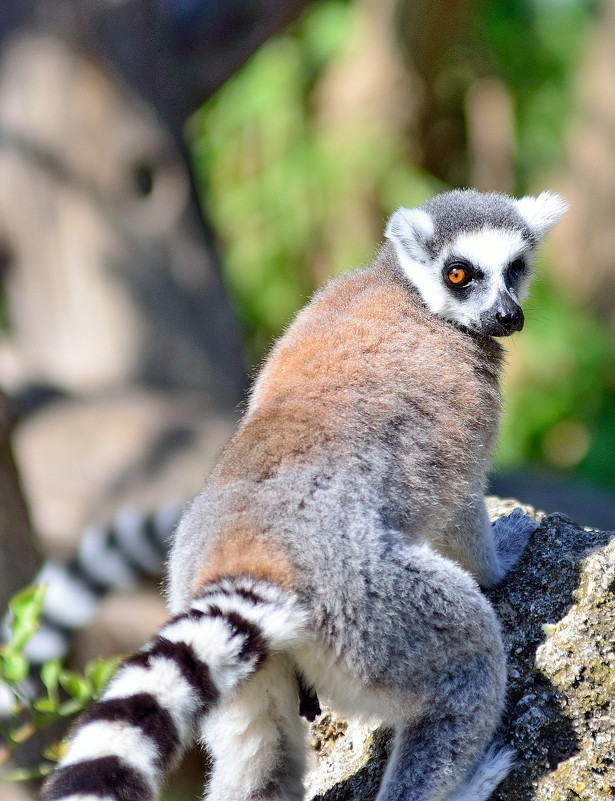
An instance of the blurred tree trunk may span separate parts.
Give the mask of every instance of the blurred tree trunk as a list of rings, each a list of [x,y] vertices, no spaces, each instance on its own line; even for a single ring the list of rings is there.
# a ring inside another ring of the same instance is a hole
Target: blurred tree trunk
[[[395,19],[399,42],[406,61],[415,71],[420,84],[421,108],[418,124],[418,137],[420,165],[430,173],[451,185],[468,185],[467,143],[464,107],[466,93],[474,78],[476,65],[473,59],[468,58],[468,43],[471,37],[469,23],[473,7],[471,0],[398,0]]]
[[[315,100],[319,131],[347,162],[360,143],[373,142],[376,163],[393,155],[391,171],[404,159],[451,186],[472,184],[485,191],[512,191],[513,183],[514,128],[511,97],[505,85],[491,71],[474,40],[470,21],[477,8],[472,0],[435,0],[355,0],[354,27],[348,33],[344,48],[320,81]],[[331,212],[321,240],[333,243],[339,238],[339,231],[353,231],[356,239],[364,238],[366,252],[382,236],[382,220],[393,209],[380,207],[372,176],[365,176],[365,156],[361,150],[344,203]],[[331,264],[339,261],[329,249],[324,260],[317,251],[312,267],[317,283],[327,275]],[[407,186],[407,197],[412,197],[414,187]]]
[[[511,98],[506,86],[496,75],[490,58],[474,30],[473,19],[480,11],[480,5],[473,0],[398,0],[395,21],[400,46],[409,67],[415,71],[420,88],[420,110],[417,127],[419,163],[425,170],[451,186],[474,186],[480,190],[511,192],[514,188],[513,162],[514,146],[514,130]]]
[[[0,240],[4,258],[10,335],[25,382],[46,382],[73,393],[98,392],[137,381],[162,386],[206,388],[222,407],[235,404],[240,396],[243,377],[238,332],[221,282],[212,240],[202,223],[184,155],[158,116],[96,62],[58,38],[39,34],[18,36],[5,44],[0,63]]]
[[[212,234],[199,209],[182,138],[185,117],[229,77],[259,44],[299,12],[307,0],[275,0],[177,3],[173,0],[134,0],[93,3],[88,0],[3,0],[0,22],[0,168],[4,177],[0,191],[0,264],[7,289],[12,340],[4,355],[4,374],[12,370],[16,380],[51,383],[74,392],[101,391],[135,379],[159,385],[204,388],[226,409],[239,401],[245,382],[238,331],[220,277]]]
[[[153,107],[180,140],[184,121],[192,111],[219,88],[265,40],[290,22],[309,4],[309,0],[184,0],[99,0],[2,0],[0,19],[0,41],[28,32],[44,33],[61,39],[75,48],[89,53],[98,58],[147,104]]]
[[[585,54],[576,78],[576,119],[568,139],[564,168],[557,187],[571,204],[571,209],[554,231],[552,244],[556,253],[557,283],[566,287],[571,297],[581,301],[607,320],[615,332],[615,175],[615,94],[612,89],[615,76],[615,0],[603,0],[586,43]]]
[[[477,81],[470,87],[466,97],[465,107],[466,111],[469,185],[483,192],[495,191],[509,193],[513,193],[515,188],[515,178],[513,158],[515,150],[514,121],[513,104],[510,91],[504,82],[494,75]]]
[[[370,147],[413,161],[417,158],[418,119],[420,115],[421,96],[415,73],[404,61],[396,36],[395,21],[399,0],[357,0],[354,24],[340,53],[320,80],[315,97],[316,114],[319,132],[330,148],[347,165],[348,183],[343,201],[332,208],[321,237],[326,249],[325,259],[317,250],[312,266],[316,286],[330,275],[331,265],[344,263],[332,249],[340,238],[340,232],[353,232],[353,237],[362,240],[363,250],[368,253],[382,235],[382,220],[391,210],[381,208],[376,195],[373,176],[364,174],[365,149]]]
[[[38,558],[34,544],[29,518],[13,456],[10,437],[12,428],[13,414],[10,403],[4,394],[0,394],[0,609],[4,609],[11,596],[34,577],[38,562]]]
[[[466,92],[476,77],[476,64],[469,60],[464,69],[461,64],[471,38],[469,20],[473,9],[472,0],[385,0],[357,0],[359,22],[358,33],[331,71],[331,77],[325,80],[324,100],[331,98],[324,108],[326,119],[333,119],[350,131],[357,122],[363,125],[378,125],[387,130],[395,128],[406,137],[411,160],[437,178],[450,184],[467,183],[468,166],[465,103]]]

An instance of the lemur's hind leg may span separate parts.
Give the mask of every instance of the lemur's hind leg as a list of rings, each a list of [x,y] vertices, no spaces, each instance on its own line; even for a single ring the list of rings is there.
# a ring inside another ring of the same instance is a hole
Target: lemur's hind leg
[[[397,720],[395,746],[376,801],[485,801],[510,768],[508,752],[489,752],[489,746],[499,721],[505,693],[505,664],[498,624],[492,611],[477,587],[457,587],[457,591],[449,594],[445,583],[430,592],[431,654],[423,657],[423,664],[430,658],[432,671],[423,671],[423,665],[417,664],[406,680],[418,697],[416,706],[408,705],[405,719]],[[450,622],[450,614],[444,605],[447,600],[456,602],[460,614],[456,622],[455,638],[446,629]],[[455,571],[449,568],[449,587],[455,584]],[[446,582],[448,576],[442,575],[441,581]]]
[[[451,671],[444,675],[433,696],[433,703],[426,702],[424,713],[407,724],[401,723],[396,727],[395,745],[376,801],[486,801],[495,787],[507,774],[511,765],[511,753],[507,750],[486,749],[499,715],[499,708],[490,713],[487,704],[493,704],[493,682],[480,657],[455,671]],[[484,681],[489,686],[481,699],[481,686]]]
[[[364,561],[362,578],[370,579],[371,594],[342,596],[337,615],[348,614],[348,621],[329,635],[335,644],[337,675],[343,668],[348,679],[337,682],[323,659],[309,658],[310,650],[304,647],[297,659],[304,675],[323,697],[330,696],[335,707],[346,698],[358,712],[374,713],[374,700],[379,701],[382,716],[396,727],[396,742],[376,801],[484,801],[509,768],[509,758],[496,752],[489,756],[489,747],[498,725],[505,697],[506,671],[503,643],[496,615],[474,580],[456,564],[434,552],[429,546],[413,546],[379,554],[379,561]]]
[[[205,796],[208,801],[300,801],[304,797],[303,778],[305,771],[307,725],[299,715],[299,690],[294,667],[290,659],[281,653],[270,656],[259,672],[251,677],[230,700],[202,721],[201,739],[212,759],[213,765]]]

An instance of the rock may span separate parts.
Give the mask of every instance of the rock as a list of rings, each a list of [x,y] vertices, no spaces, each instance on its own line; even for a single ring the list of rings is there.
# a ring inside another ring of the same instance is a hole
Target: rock
[[[322,801],[345,801],[349,799],[372,799],[377,793],[391,748],[392,742],[391,732],[382,727],[377,728],[358,721],[347,722],[336,718],[328,709],[311,725],[310,743],[316,758],[316,766],[310,771],[306,781],[306,798]]]
[[[615,534],[583,529],[562,515],[535,515],[542,522],[518,567],[489,596],[501,619],[508,655],[509,677],[508,701],[497,740],[511,744],[517,753],[517,766],[493,795],[493,801],[559,801],[612,799],[615,795]],[[308,798],[323,801],[369,801],[375,797],[390,746],[390,737],[385,730],[338,719],[328,710],[312,724],[312,742],[316,747],[317,763],[307,777]],[[493,500],[489,506],[493,516],[509,513],[516,503]]]
[[[615,539],[614,534],[583,529],[561,515],[550,515],[544,519],[532,542],[532,547],[515,573],[490,596],[502,620],[506,637],[510,678],[509,699],[501,732],[518,753],[519,765],[493,797],[502,801],[513,798],[517,801],[562,801],[566,799],[611,799],[615,794],[615,766],[612,761],[615,750]]]

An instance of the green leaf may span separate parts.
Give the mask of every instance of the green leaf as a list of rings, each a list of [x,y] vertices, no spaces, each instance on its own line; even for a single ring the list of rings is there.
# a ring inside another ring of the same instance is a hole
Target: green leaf
[[[86,702],[92,697],[93,689],[91,683],[87,679],[72,671],[66,670],[62,670],[59,676],[59,680],[60,684],[72,698],[80,702]]]
[[[103,690],[117,669],[118,665],[122,657],[114,657],[116,658],[104,659],[100,658],[91,661],[86,664],[84,671],[85,676],[91,684],[95,695],[99,695]]]
[[[66,754],[68,743],[65,741],[55,741],[46,747],[43,751],[43,756],[52,762],[58,762]]]
[[[28,674],[29,665],[27,660],[19,653],[9,653],[1,655],[0,662],[0,677],[5,681],[9,683],[16,683],[25,679]]]
[[[64,702],[58,707],[58,715],[61,717],[70,717],[82,711],[87,704],[91,699],[89,698],[82,701],[72,699]]]
[[[29,585],[14,595],[9,603],[9,609],[14,616],[18,619],[25,617],[32,614],[40,614],[46,590],[46,585],[41,584]]]
[[[7,645],[10,652],[21,651],[30,637],[35,633],[39,626],[46,589],[46,585],[31,585],[13,596],[9,604],[9,610],[12,616],[10,627],[12,634],[11,639]]]
[[[51,698],[41,698],[36,700],[33,704],[33,708],[38,712],[46,714],[51,714],[57,712],[58,708],[58,704],[56,700]]]
[[[57,701],[57,697],[60,675],[63,668],[59,659],[53,659],[45,662],[40,671],[41,680],[48,692],[49,699]]]

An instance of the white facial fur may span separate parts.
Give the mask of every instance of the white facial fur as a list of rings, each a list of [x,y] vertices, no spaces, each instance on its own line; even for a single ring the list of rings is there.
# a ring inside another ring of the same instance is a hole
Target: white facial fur
[[[489,228],[474,232],[462,233],[434,259],[429,259],[426,252],[417,248],[411,254],[405,246],[408,240],[394,241],[401,267],[408,278],[417,289],[428,308],[436,315],[471,329],[478,329],[481,315],[493,306],[499,293],[508,291],[516,302],[524,298],[529,288],[530,278],[529,270],[519,286],[517,293],[506,289],[504,277],[508,265],[517,258],[524,257],[530,267],[531,249],[519,231]],[[452,258],[464,259],[485,274],[480,280],[480,286],[467,297],[458,296],[446,287],[442,274],[445,263]]]
[[[426,209],[398,209],[389,220],[385,235],[393,242],[403,272],[418,291],[426,305],[434,314],[478,333],[502,335],[513,330],[499,331],[491,324],[496,313],[510,310],[527,296],[531,279],[532,260],[535,248],[567,208],[567,203],[558,195],[544,191],[537,197],[524,197],[519,200],[508,199],[528,226],[533,237],[529,239],[518,227],[492,225],[476,230],[461,229],[453,239],[446,242],[438,253],[433,255],[434,221]],[[477,277],[461,292],[446,284],[445,266],[457,260],[470,265]],[[510,266],[516,259],[523,259],[525,270],[516,280],[511,280]]]
[[[447,295],[445,307],[439,312],[432,309],[437,314],[471,329],[475,328],[482,315],[494,306],[499,295],[506,292],[517,304],[526,297],[530,284],[531,250],[520,232],[488,228],[481,231],[462,234],[447,248],[441,253],[436,266],[438,271],[437,276],[443,294]],[[451,258],[460,258],[467,261],[485,274],[480,280],[480,291],[472,292],[467,299],[460,299],[451,294],[445,287],[441,275],[445,262]],[[505,274],[508,267],[516,258],[525,258],[528,267],[527,272],[516,289],[506,286]]]

